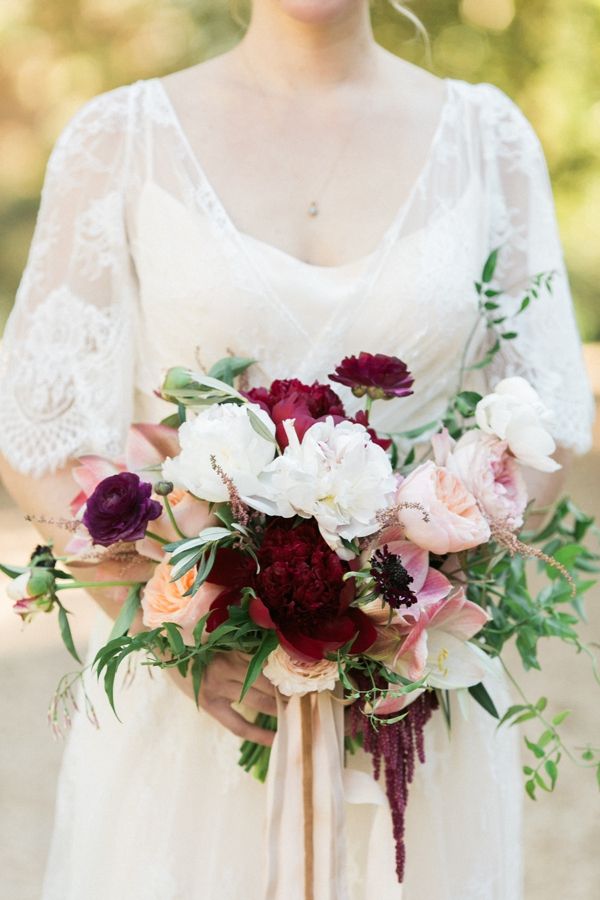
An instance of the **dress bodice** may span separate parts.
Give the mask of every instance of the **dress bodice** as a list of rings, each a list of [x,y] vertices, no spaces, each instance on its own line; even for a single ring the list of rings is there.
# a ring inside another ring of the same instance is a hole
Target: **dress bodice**
[[[49,162],[34,239],[0,357],[0,445],[15,467],[38,474],[81,452],[119,453],[131,418],[157,420],[168,410],[155,395],[165,369],[174,364],[206,369],[229,352],[257,360],[248,375],[252,385],[283,377],[323,380],[341,358],[364,350],[401,356],[415,376],[414,396],[375,405],[372,422],[381,431],[400,432],[437,420],[455,388],[465,342],[479,318],[474,283],[491,248],[501,247],[497,282],[508,290],[502,301],[508,327],[529,275],[555,270],[554,291],[544,293],[517,322],[518,339],[506,343],[487,379],[518,372],[529,377],[556,414],[555,435],[560,442],[584,450],[589,444],[591,408],[544,157],[533,129],[512,101],[494,86],[446,79],[447,95],[435,133],[411,191],[375,248],[350,263],[332,267],[311,265],[240,231],[225,210],[194,153],[161,80],[154,77],[105,93],[86,103],[60,135]],[[359,405],[347,389],[339,389],[350,413]],[[481,325],[472,346],[478,353],[486,336]]]

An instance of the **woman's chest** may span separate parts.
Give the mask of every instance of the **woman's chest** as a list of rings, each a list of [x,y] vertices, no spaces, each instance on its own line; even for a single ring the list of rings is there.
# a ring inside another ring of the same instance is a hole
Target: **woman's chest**
[[[263,383],[277,377],[298,377],[308,381],[324,378],[342,356],[366,350],[402,356],[419,380],[421,398],[438,394],[457,361],[478,312],[474,284],[488,250],[482,225],[481,195],[475,178],[456,204],[421,225],[414,218],[395,234],[386,234],[376,251],[348,265],[328,268],[308,265],[268,245],[231,230],[227,223],[192,209],[150,181],[139,194],[136,218],[134,255],[140,286],[138,330],[142,363],[139,386],[147,392],[156,386],[163,368],[179,363],[207,369],[217,360],[230,353],[258,360],[251,372],[251,383]]]

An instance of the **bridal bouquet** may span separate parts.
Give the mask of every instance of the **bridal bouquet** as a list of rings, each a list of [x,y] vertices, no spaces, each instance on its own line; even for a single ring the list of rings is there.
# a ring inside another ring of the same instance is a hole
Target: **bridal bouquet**
[[[450,692],[469,693],[490,715],[509,723],[538,719],[542,730],[538,739],[525,739],[534,759],[524,769],[528,794],[554,788],[564,748],[559,729],[566,713],[545,718],[545,700],[523,702],[499,712],[484,683],[497,669],[505,644],[514,638],[525,668],[538,667],[537,644],[541,637],[556,636],[582,650],[576,629],[596,557],[581,544],[593,521],[564,498],[537,533],[523,531],[531,503],[523,472],[556,470],[548,413],[532,386],[521,377],[504,378],[486,395],[463,389],[466,362],[443,420],[400,435],[378,435],[371,425],[371,405],[405,397],[419,390],[405,364],[398,358],[363,352],[343,359],[324,383],[304,384],[293,378],[250,390],[235,385],[253,360],[227,357],[206,374],[175,367],[167,373],[160,395],[175,405],[175,413],[160,424],[132,427],[125,456],[119,462],[86,456],[72,472],[80,490],[73,502],[73,534],[66,559],[56,560],[49,547],[38,547],[26,567],[2,567],[13,579],[8,588],[18,614],[29,620],[36,611],[57,609],[64,642],[77,659],[61,592],[82,585],[63,565],[121,558],[124,568],[134,553],[155,562],[148,583],[122,581],[129,591],[110,637],[93,661],[113,706],[116,672],[133,653],[142,654],[147,666],[174,667],[192,679],[197,697],[204,672],[215,653],[240,651],[250,659],[241,702],[261,672],[274,684],[279,699],[280,723],[260,713],[257,724],[282,731],[283,719],[297,709],[303,727],[303,765],[323,738],[345,745],[338,719],[347,707],[346,751],[361,746],[372,755],[376,778],[383,766],[397,847],[397,875],[402,881],[404,813],[416,758],[423,759],[423,729],[435,709],[450,722]],[[482,315],[492,338],[485,356],[469,368],[486,368],[504,341],[514,339],[498,315],[498,291],[490,289],[497,254],[491,255],[476,286]],[[264,780],[272,751],[245,741],[239,762]],[[524,560],[532,556],[548,580],[536,595],[530,588]],[[342,385],[364,401],[364,409],[350,417],[333,385]],[[549,276],[536,276],[521,306],[522,312],[550,283]],[[140,607],[147,631],[128,633]],[[597,751],[584,747],[582,764],[598,766]],[[338,724],[328,733],[325,720],[331,714]]]

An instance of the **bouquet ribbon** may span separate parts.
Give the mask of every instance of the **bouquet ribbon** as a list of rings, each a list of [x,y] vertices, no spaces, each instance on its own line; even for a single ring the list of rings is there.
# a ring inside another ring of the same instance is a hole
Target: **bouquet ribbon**
[[[291,696],[286,703],[278,692],[278,731],[273,745],[267,782],[267,859],[265,900],[349,900],[346,878],[345,802],[384,804],[385,794],[370,775],[344,768],[344,706],[330,691]]]

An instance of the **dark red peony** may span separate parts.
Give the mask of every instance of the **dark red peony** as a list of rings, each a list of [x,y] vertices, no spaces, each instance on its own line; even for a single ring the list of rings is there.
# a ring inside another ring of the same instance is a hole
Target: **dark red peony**
[[[352,652],[362,653],[375,641],[376,632],[369,618],[359,609],[350,605],[354,597],[354,580],[342,581],[349,567],[324,541],[314,520],[307,520],[297,524],[292,520],[275,518],[267,526],[258,555],[260,571],[256,572],[251,560],[242,553],[230,550],[219,556],[210,577],[228,588],[214,601],[207,628],[210,632],[227,618],[227,607],[240,600],[240,587],[252,585],[258,597],[250,603],[250,616],[262,627],[275,629],[284,648],[295,657],[308,660],[322,659],[327,652],[335,651],[353,639]]]
[[[414,381],[405,363],[397,357],[361,352],[358,357],[354,356],[346,357],[328,377],[333,381],[350,387],[355,396],[361,397],[366,394],[373,399],[388,399],[407,396],[413,393],[411,389]]]
[[[345,411],[341,400],[329,386],[315,382],[308,386],[297,379],[274,380],[270,388],[255,388],[245,393],[246,397],[259,405],[270,415],[276,426],[276,438],[282,450],[289,442],[283,426],[284,419],[293,419],[296,432],[301,441],[307,429],[317,421],[328,415],[345,419]]]

